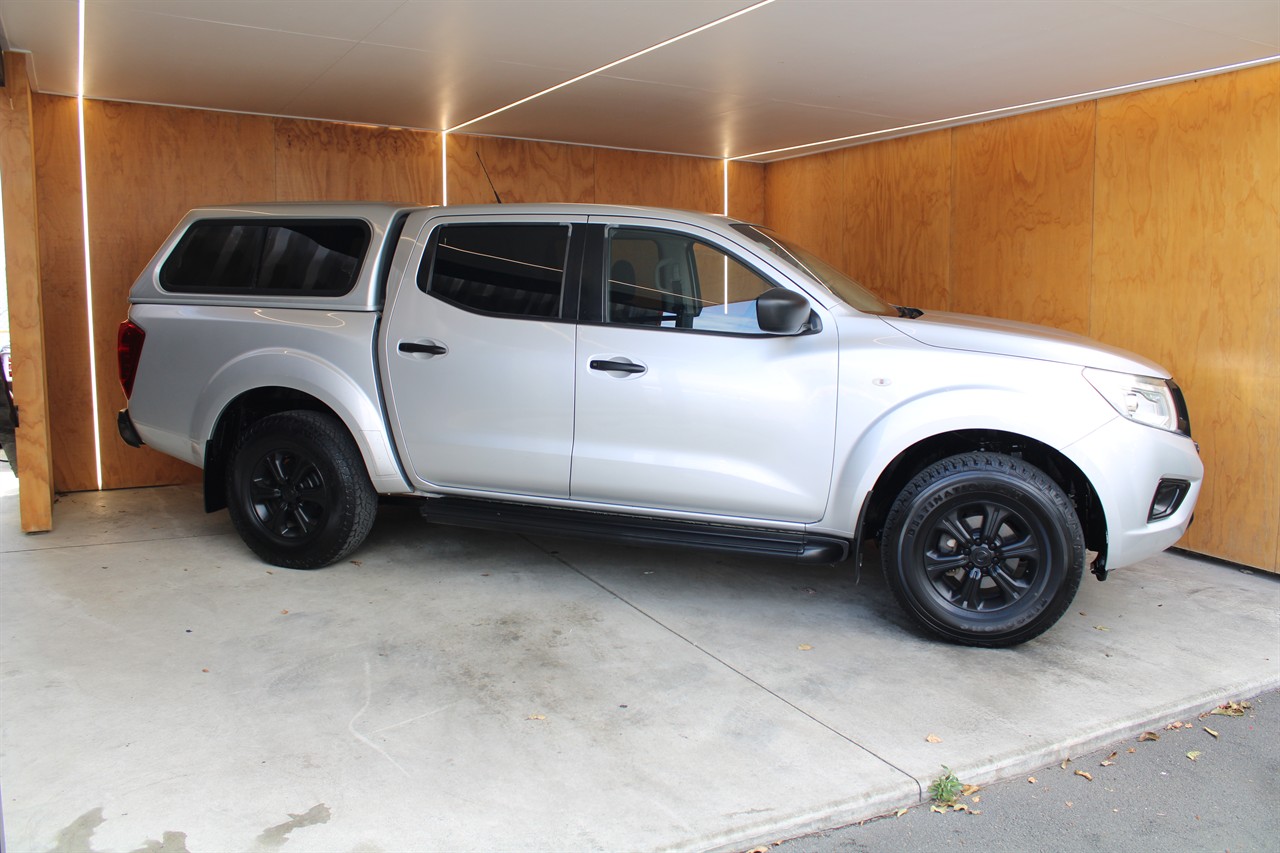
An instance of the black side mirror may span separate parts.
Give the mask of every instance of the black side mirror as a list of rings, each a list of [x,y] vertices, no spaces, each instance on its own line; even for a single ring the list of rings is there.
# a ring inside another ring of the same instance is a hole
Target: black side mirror
[[[759,327],[765,332],[782,335],[795,335],[804,330],[808,324],[812,310],[807,299],[800,294],[781,287],[773,287],[761,294],[756,300],[756,314]]]

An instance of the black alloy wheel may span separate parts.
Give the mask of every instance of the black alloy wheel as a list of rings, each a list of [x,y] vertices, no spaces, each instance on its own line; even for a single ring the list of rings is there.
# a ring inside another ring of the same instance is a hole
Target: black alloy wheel
[[[996,453],[971,453],[947,458],[923,470],[900,494],[887,517],[882,547],[886,579],[903,608],[928,630],[956,643],[985,646],[1006,646],[1024,642],[1044,632],[1062,616],[1078,589],[1086,558],[1082,531],[1074,507],[1060,487],[1036,467],[1020,459]]]
[[[377,509],[377,496],[369,480],[361,454],[343,424],[331,415],[309,411],[293,411],[272,415],[255,422],[240,439],[227,468],[227,504],[234,525],[246,544],[265,561],[286,568],[311,569],[331,565],[358,547],[371,529]]]

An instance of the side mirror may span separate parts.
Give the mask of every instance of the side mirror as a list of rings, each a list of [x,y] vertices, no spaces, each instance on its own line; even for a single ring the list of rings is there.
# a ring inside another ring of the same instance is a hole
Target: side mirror
[[[781,287],[773,287],[761,294],[755,301],[758,326],[765,332],[782,335],[795,335],[806,329],[812,310],[807,299],[800,294]]]

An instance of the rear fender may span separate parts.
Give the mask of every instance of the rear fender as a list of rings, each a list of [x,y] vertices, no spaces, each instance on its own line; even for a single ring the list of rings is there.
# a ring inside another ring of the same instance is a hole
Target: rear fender
[[[189,434],[200,438],[202,446],[192,448],[201,459],[222,415],[232,402],[244,394],[267,384],[298,391],[318,400],[343,422],[358,446],[375,489],[380,493],[411,492],[400,467],[393,443],[376,400],[357,380],[332,363],[308,352],[281,348],[263,348],[247,352],[226,364],[214,374],[197,398]],[[264,377],[270,377],[271,383],[264,383]]]

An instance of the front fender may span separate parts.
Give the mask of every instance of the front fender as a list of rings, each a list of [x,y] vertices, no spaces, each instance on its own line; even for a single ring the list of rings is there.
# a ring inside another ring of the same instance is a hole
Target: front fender
[[[835,480],[824,520],[814,529],[851,536],[861,507],[890,463],[912,447],[938,436],[967,431],[996,431],[1023,436],[1062,451],[1118,416],[1082,378],[1079,368],[1063,367],[1061,381],[1032,387],[1052,388],[1054,392],[1028,393],[1026,384],[1017,388],[983,384],[955,385],[901,396],[859,424],[856,417],[868,411],[866,396],[850,407],[857,410],[847,419],[842,415],[841,435],[852,436],[849,445],[838,448]]]

